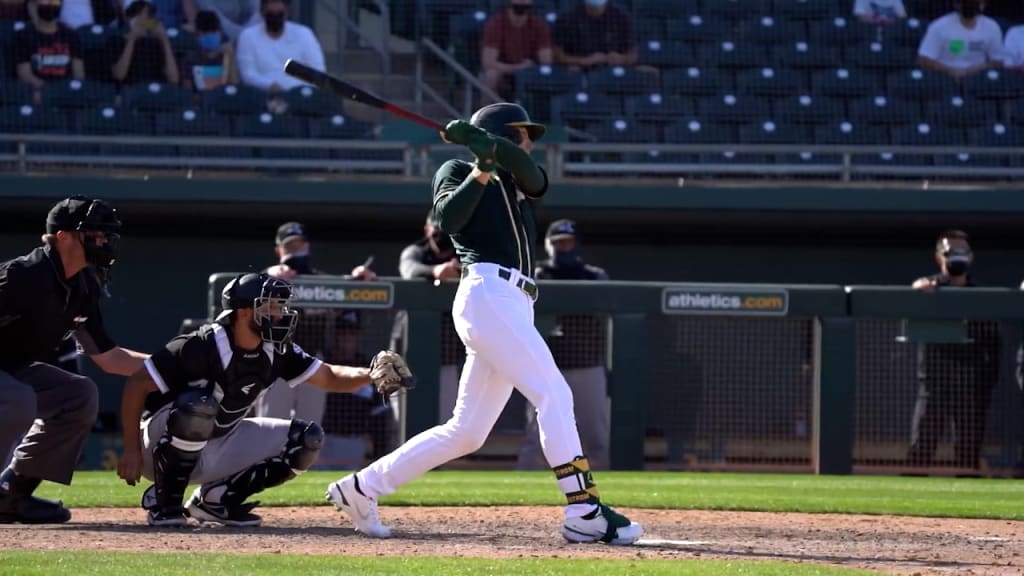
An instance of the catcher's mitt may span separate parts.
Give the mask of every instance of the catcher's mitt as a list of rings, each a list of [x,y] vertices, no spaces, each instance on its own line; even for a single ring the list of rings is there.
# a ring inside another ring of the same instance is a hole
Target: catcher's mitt
[[[377,391],[385,398],[398,391],[415,387],[415,379],[402,356],[394,351],[382,350],[375,355],[370,363],[370,376]]]

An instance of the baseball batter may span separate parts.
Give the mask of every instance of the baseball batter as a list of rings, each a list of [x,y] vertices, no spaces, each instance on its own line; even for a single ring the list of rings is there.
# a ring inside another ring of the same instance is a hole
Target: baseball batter
[[[222,293],[223,311],[216,322],[200,327],[197,331],[174,338],[127,381],[123,395],[124,455],[118,465],[118,475],[132,486],[142,475],[155,482],[142,496],[150,526],[183,526],[190,516],[200,521],[239,526],[258,526],[262,519],[251,511],[256,504],[244,502],[251,495],[290,480],[314,464],[325,436],[319,423],[299,419],[245,418],[251,407],[279,377],[290,387],[307,383],[332,392],[351,392],[371,382],[385,395],[411,384],[411,375],[400,355],[389,351],[378,352],[368,368],[331,365],[309,356],[291,341],[298,313],[289,307],[292,285],[263,273],[240,275],[227,284]],[[189,483],[201,484],[183,507],[184,493]]]
[[[544,195],[548,186],[546,173],[529,156],[534,141],[544,135],[544,126],[531,122],[522,106],[502,102],[479,109],[468,122],[459,120],[448,123],[443,136],[450,142],[465,146],[476,156],[475,164],[451,159],[438,170],[433,181],[433,207],[439,227],[452,238],[463,269],[452,312],[456,331],[468,350],[453,416],[449,421],[417,435],[395,451],[364,468],[329,485],[326,497],[349,516],[358,530],[372,537],[387,538],[391,531],[379,519],[376,500],[440,464],[480,449],[515,388],[536,407],[543,453],[567,499],[561,535],[570,542],[602,542],[625,545],[638,541],[643,529],[602,502],[582,450],[574,416],[572,395],[540,333],[535,329],[533,304],[537,297],[537,287],[532,278],[536,233],[532,202]]]

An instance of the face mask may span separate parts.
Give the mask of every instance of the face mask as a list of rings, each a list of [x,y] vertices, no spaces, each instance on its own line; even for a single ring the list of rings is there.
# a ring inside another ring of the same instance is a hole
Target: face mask
[[[963,276],[967,271],[969,267],[969,263],[967,257],[952,257],[946,261],[946,270],[951,277],[956,277]]]
[[[285,16],[283,12],[269,12],[264,15],[264,20],[268,31],[272,33],[278,33],[282,31],[285,23]]]
[[[570,251],[555,251],[553,255],[553,262],[556,268],[576,268],[582,266],[582,260],[577,249],[574,249]]]
[[[300,274],[312,274],[313,272],[310,256],[305,253],[296,253],[284,256],[281,261],[282,264],[287,266]]]
[[[980,6],[978,3],[971,0],[963,0],[960,5],[959,12],[963,18],[968,19],[976,17],[980,11]]]
[[[201,49],[207,52],[215,52],[221,47],[221,36],[219,32],[201,34],[198,39]]]
[[[511,5],[512,12],[518,15],[524,15],[530,12],[531,6],[527,5],[517,5],[513,4],[515,5]]]
[[[452,251],[454,247],[453,243],[449,235],[439,230],[435,229],[430,236],[439,253],[444,253]]]
[[[37,14],[40,20],[47,22],[52,22],[58,19],[61,11],[61,5],[43,5],[37,7]]]
[[[607,0],[585,0],[586,5],[590,7],[601,7],[606,6]]]

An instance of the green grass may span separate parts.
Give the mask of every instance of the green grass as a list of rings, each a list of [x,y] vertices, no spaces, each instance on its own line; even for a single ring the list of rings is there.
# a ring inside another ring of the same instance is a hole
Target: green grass
[[[783,512],[890,514],[940,517],[984,518],[1024,520],[1024,481],[999,479],[965,479],[910,477],[781,475],[661,472],[600,472],[596,477],[604,498],[615,506],[672,509],[741,510]],[[565,503],[549,472],[438,471],[429,473],[382,500],[382,505],[560,505]],[[148,483],[128,488],[113,472],[78,472],[71,487],[46,483],[39,491],[41,496],[63,499],[70,507],[138,507],[142,490]],[[327,484],[342,474],[334,472],[309,472],[282,486],[260,494],[258,499],[266,505],[325,505],[322,495]]]
[[[0,563],[4,573],[22,576],[133,576],[141,574],[160,574],[164,576],[232,575],[273,576],[300,574],[304,576],[356,574],[361,575],[445,576],[520,575],[612,574],[694,576],[762,575],[767,576],[841,576],[873,573],[867,571],[778,562],[743,562],[720,560],[685,562],[669,560],[598,560],[576,559],[502,559],[415,557],[363,557],[284,555],[223,555],[205,554],[197,561],[196,555],[124,553],[115,555],[90,552],[0,552]]]

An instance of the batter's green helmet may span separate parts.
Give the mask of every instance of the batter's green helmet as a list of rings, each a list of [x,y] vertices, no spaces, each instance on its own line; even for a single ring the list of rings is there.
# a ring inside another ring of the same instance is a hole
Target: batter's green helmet
[[[516,143],[520,141],[519,132],[516,128],[523,127],[527,130],[531,140],[536,141],[543,137],[546,131],[544,126],[531,121],[526,111],[522,106],[512,103],[496,103],[481,108],[474,113],[470,120],[471,124],[487,131],[492,134],[506,138]]]

